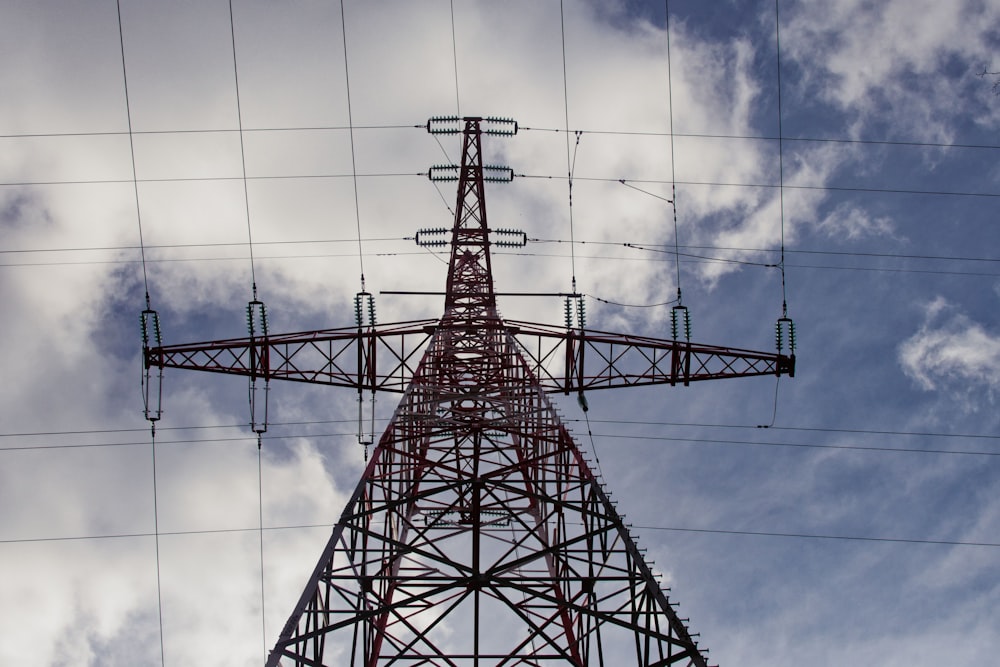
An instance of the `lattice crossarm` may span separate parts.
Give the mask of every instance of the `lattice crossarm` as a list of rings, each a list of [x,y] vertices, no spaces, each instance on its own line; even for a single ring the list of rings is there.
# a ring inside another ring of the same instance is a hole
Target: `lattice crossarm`
[[[789,355],[705,345],[681,341],[590,330],[568,330],[530,323],[507,322],[508,330],[514,334],[531,369],[547,392],[572,392],[628,386],[640,386],[662,384],[688,384],[695,381],[768,375],[794,375],[796,357]]]
[[[422,320],[357,329],[356,327],[271,335],[266,338],[240,338],[147,348],[145,352],[146,367],[173,368],[319,384],[400,393],[406,388],[425,347],[437,324],[437,320]]]

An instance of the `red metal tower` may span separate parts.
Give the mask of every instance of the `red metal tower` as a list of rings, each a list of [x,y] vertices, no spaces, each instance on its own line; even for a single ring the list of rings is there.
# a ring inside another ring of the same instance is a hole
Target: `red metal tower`
[[[549,401],[548,393],[762,375],[794,374],[794,356],[690,344],[687,340],[652,338],[504,320],[497,312],[485,204],[481,136],[516,132],[516,123],[493,119],[453,118],[430,120],[427,129],[462,132],[464,143],[443,317],[379,326],[359,315],[357,327],[270,336],[261,306],[250,305],[250,338],[146,349],[146,368],[177,367],[250,376],[251,381],[279,379],[351,387],[359,391],[401,392],[401,399],[272,652],[267,665],[601,665],[707,665],[704,655],[663,591],[618,512]]]

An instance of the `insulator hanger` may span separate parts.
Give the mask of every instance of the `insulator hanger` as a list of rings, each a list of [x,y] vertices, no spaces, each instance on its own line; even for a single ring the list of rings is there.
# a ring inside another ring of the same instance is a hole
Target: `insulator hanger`
[[[261,435],[267,431],[268,419],[269,371],[268,328],[268,321],[266,308],[263,302],[256,298],[256,289],[254,289],[254,299],[247,303],[246,318],[250,341],[250,375],[248,391],[250,410],[250,425],[257,438],[259,449],[261,446]],[[258,394],[257,377],[263,377],[264,385]]]
[[[586,309],[584,295],[580,294],[574,294],[564,298],[564,312],[566,328],[569,330],[574,329],[578,329],[583,330],[586,326]]]
[[[451,230],[444,228],[432,228],[428,229],[421,229],[417,231],[414,240],[417,245],[423,247],[443,247],[448,245],[449,241],[442,237]]]
[[[517,134],[519,127],[518,122],[510,118],[490,117],[481,117],[469,116],[465,117],[453,116],[433,116],[427,121],[426,128],[429,134],[460,134],[463,130],[461,120],[479,120],[481,134],[497,136],[513,136]]]
[[[672,307],[671,312],[671,336],[673,340],[680,340],[681,327],[683,327],[684,340],[689,342],[691,338],[692,322],[690,313],[687,307],[683,305],[677,305]]]
[[[358,421],[357,434],[358,442],[364,449],[364,461],[368,461],[368,447],[374,443],[374,418],[376,397],[374,388],[372,389],[369,401],[365,401],[363,389],[358,388]],[[362,278],[362,290],[355,295],[354,302],[355,321],[358,329],[374,327],[377,323],[374,296],[366,290]],[[369,406],[367,417],[365,413],[366,402]],[[374,363],[369,358],[366,363]]]
[[[162,395],[163,373],[161,366],[154,377],[150,366],[149,359],[150,340],[151,336],[155,347],[162,347],[162,336],[158,313],[149,307],[149,299],[147,294],[146,309],[142,311],[140,318],[141,332],[143,348],[143,363],[142,386],[144,406],[144,418],[150,422],[152,431],[155,435],[155,423],[162,417]]]
[[[515,175],[512,168],[502,165],[482,165],[483,182],[489,182],[508,183],[513,181]],[[458,181],[460,176],[460,166],[455,164],[444,165],[438,164],[430,167],[427,173],[429,179],[433,182],[441,182]]]
[[[374,298],[372,294],[366,291],[359,291],[354,298],[354,308],[356,323],[359,328],[375,326],[376,322],[376,310]]]
[[[526,247],[528,240],[527,235],[524,231],[506,228],[489,230],[498,238],[490,243],[499,248],[515,248]]]
[[[785,343],[787,342],[790,356],[794,357],[796,348],[796,331],[794,321],[785,314],[776,321],[776,347],[779,354],[783,353]]]

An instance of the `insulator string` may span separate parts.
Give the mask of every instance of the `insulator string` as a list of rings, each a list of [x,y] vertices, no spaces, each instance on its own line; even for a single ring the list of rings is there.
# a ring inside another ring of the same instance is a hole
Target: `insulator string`
[[[343,0],[340,0],[340,6],[343,50],[344,58],[345,87],[351,155],[351,168],[355,209],[359,265],[360,273],[361,292],[365,292],[365,280],[363,244],[362,239],[357,178],[356,157],[350,86],[350,82],[345,10]]]
[[[232,0],[228,0],[234,72],[235,93],[237,112],[243,188],[248,237],[248,242],[250,261],[253,299],[257,300],[257,285],[255,275],[252,235],[249,204],[248,187],[242,119],[238,71],[238,61],[236,47]]]

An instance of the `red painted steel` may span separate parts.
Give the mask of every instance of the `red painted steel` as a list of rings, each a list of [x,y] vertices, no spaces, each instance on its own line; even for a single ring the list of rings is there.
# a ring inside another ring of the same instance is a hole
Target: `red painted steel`
[[[549,393],[763,375],[794,374],[794,357],[636,336],[503,320],[496,311],[484,193],[480,118],[462,118],[464,143],[444,313],[439,319],[150,348],[145,354],[148,367],[172,367],[401,393],[402,398],[270,656],[267,665],[495,665],[706,666],[706,658],[662,590],[618,511],[549,401]]]

